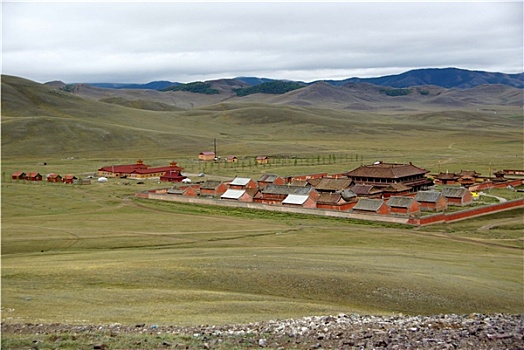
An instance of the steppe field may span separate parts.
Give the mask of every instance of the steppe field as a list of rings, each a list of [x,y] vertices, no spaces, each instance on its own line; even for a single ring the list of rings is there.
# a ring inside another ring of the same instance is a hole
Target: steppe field
[[[416,315],[487,313],[523,314],[523,211],[515,210],[451,224],[441,224],[422,228],[300,215],[150,201],[133,197],[137,191],[166,186],[150,179],[141,184],[125,179],[111,179],[106,184],[72,185],[11,180],[14,171],[68,174],[86,177],[105,165],[134,163],[138,159],[157,167],[176,160],[195,181],[198,173],[226,178],[244,175],[255,179],[265,172],[286,175],[322,172],[339,173],[379,160],[387,162],[412,162],[433,172],[475,170],[486,176],[500,169],[523,169],[523,107],[501,103],[456,107],[390,99],[372,111],[310,106],[262,101],[243,102],[240,98],[186,109],[155,111],[100,102],[93,98],[65,93],[47,86],[12,77],[2,77],[2,262],[2,323],[126,324],[185,325],[242,323],[275,319],[337,314]],[[215,138],[221,154],[247,158],[235,167],[197,162],[198,152],[212,151]],[[254,166],[251,158],[266,154],[279,161],[265,166]],[[510,199],[524,194],[501,188],[490,193]]]

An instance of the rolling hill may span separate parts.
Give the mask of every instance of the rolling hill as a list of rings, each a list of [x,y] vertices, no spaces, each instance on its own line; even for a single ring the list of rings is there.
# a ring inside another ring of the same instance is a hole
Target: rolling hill
[[[492,108],[490,106],[522,106],[524,102],[523,90],[505,85],[483,85],[468,89],[448,89],[431,85],[406,88],[390,88],[367,83],[356,83],[350,82],[340,86],[336,86],[323,82],[294,87],[291,91],[279,93],[266,93],[254,91],[244,96],[238,96],[237,90],[249,90],[246,84],[236,80],[223,79],[207,82],[205,86],[214,93],[199,93],[191,90],[191,85],[186,89],[177,86],[175,91],[162,91],[143,89],[112,89],[100,88],[87,84],[68,85],[67,91],[80,97],[146,109],[167,110],[173,108],[189,110],[227,101],[255,103],[265,103],[342,110],[389,112],[406,112],[430,109],[452,110],[457,108],[476,109]],[[146,103],[136,103],[145,100],[158,103],[153,107],[146,107]],[[260,83],[257,87],[264,86]]]
[[[287,154],[329,152],[335,151],[343,152],[358,148],[367,151],[393,144],[403,154],[415,143],[433,139],[437,148],[450,144],[457,136],[475,132],[476,142],[490,142],[497,138],[511,146],[521,144],[522,110],[521,90],[506,86],[493,85],[464,90],[446,89],[432,86],[412,88],[407,95],[387,96],[382,87],[365,83],[349,83],[339,87],[321,82],[279,95],[257,93],[243,97],[237,97],[233,90],[239,83],[226,80],[214,81],[213,85],[221,93],[209,95],[180,91],[163,92],[151,90],[121,89],[103,89],[84,84],[78,85],[66,92],[60,88],[61,84],[46,85],[11,76],[2,76],[2,157],[35,156],[99,156],[118,153],[122,157],[146,153],[150,155],[193,154],[212,147],[212,139],[219,137],[223,153],[234,154]]]
[[[325,81],[331,84],[339,86],[351,82],[365,82],[377,85],[398,88],[405,88],[424,85],[433,85],[446,88],[470,88],[487,84],[506,85],[518,88],[524,88],[524,73],[512,74],[507,74],[495,72],[473,71],[455,68],[427,68],[412,70],[399,74],[373,78],[360,78],[356,77],[343,80],[338,80]]]
[[[518,88],[524,88],[524,73],[508,74],[496,72],[474,71],[452,67],[448,68],[428,68],[411,70],[400,74],[369,78],[363,78],[355,77],[339,80],[322,80],[306,83],[299,81],[293,82],[303,85],[314,84],[320,81],[336,86],[341,86],[349,83],[364,82],[376,85],[397,88],[406,88],[425,85],[432,85],[447,88],[470,88],[482,85],[506,85]],[[92,83],[91,86],[114,89],[144,89],[165,90],[166,88],[175,87],[181,83],[165,81],[154,81],[149,83],[143,84],[105,83]],[[283,80],[254,77],[238,77],[233,79],[221,79],[224,80],[232,80],[243,83],[248,86],[256,86],[262,84],[273,82],[292,82],[288,80]]]

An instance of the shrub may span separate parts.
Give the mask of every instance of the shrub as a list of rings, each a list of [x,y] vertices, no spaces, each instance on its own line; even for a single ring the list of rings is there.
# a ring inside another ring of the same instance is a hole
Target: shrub
[[[403,88],[384,88],[380,89],[380,92],[387,95],[388,96],[403,96],[407,95],[411,93],[411,89]]]

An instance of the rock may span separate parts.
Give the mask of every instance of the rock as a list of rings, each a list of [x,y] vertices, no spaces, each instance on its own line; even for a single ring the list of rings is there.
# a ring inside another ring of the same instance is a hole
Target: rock
[[[118,324],[106,325],[24,324],[13,324],[2,322],[1,327],[2,338],[6,338],[13,334],[31,334],[37,339],[43,335],[52,335],[59,340],[65,332],[69,334],[69,339],[83,339],[87,334],[97,339],[111,335],[136,334],[141,336],[141,343],[128,344],[129,349],[139,347],[160,334],[180,335],[188,341],[178,340],[175,346],[166,341],[162,344],[167,348],[186,349],[243,348],[306,349],[349,349],[357,347],[383,349],[473,349],[477,350],[498,349],[524,349],[524,315],[494,314],[485,315],[481,314],[456,315],[452,314],[428,316],[386,316],[347,314],[340,314],[336,316],[318,316],[234,325],[203,325],[195,327],[161,326],[145,328],[145,324],[127,326]],[[108,345],[100,343],[91,345],[93,349],[108,349]]]

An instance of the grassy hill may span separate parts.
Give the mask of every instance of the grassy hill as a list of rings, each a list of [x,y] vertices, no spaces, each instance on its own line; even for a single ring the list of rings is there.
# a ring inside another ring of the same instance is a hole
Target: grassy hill
[[[226,94],[205,95],[186,92],[156,92],[116,90],[122,95],[109,95],[105,89],[83,86],[72,92],[14,77],[2,76],[2,321],[27,323],[219,324],[336,313],[421,314],[491,312],[520,313],[522,309],[522,210],[451,224],[420,228],[246,210],[147,201],[134,198],[136,191],[166,186],[149,179],[144,185],[120,178],[84,186],[10,180],[10,173],[22,170],[85,176],[103,166],[141,160],[156,167],[175,160],[192,173],[201,172],[231,178],[237,175],[257,178],[262,172],[286,175],[320,172],[342,172],[376,160],[413,163],[433,171],[475,170],[483,174],[503,168],[522,169],[522,112],[511,90],[468,92],[473,105],[422,104],[419,99],[445,98],[455,102],[454,92],[432,88],[427,95],[386,96],[369,84],[335,89],[320,83],[277,96],[258,93],[241,98]],[[244,158],[264,154],[281,161],[264,166],[226,167],[196,161],[198,152],[211,149],[216,138],[220,154]],[[145,110],[145,106],[164,106],[179,107],[172,110]],[[353,103],[368,106],[369,110],[343,107]],[[490,95],[489,105],[476,105]],[[122,98],[109,104],[102,98]],[[499,195],[516,194],[505,188]]]
[[[156,111],[141,109],[153,106],[168,109],[173,106],[145,98],[130,100],[85,98],[45,85],[14,77],[4,76],[2,82],[2,155],[4,159],[16,157],[83,157],[118,156],[132,159],[150,157],[195,157],[200,151],[212,149],[214,138],[218,139],[221,154],[238,156],[263,154],[280,155],[357,154],[370,160],[413,161],[430,168],[443,161],[459,166],[475,161],[485,168],[490,164],[502,167],[520,167],[522,138],[522,115],[516,102],[518,97],[511,88],[477,88],[478,93],[472,90],[464,97],[472,101],[470,105],[461,109],[461,104],[452,109],[457,92],[435,88],[426,96],[414,92],[416,99],[446,99],[450,106],[440,110],[440,104],[421,104],[410,95],[394,97],[383,95],[375,87],[367,85],[345,87],[338,89],[321,82],[283,95],[267,97],[260,102],[254,94],[243,98],[230,98],[220,102],[209,100],[207,95],[184,92],[179,93],[202,96],[200,101],[201,107]],[[365,102],[373,107],[371,111],[327,107]],[[479,106],[474,102],[498,94],[487,105]]]

